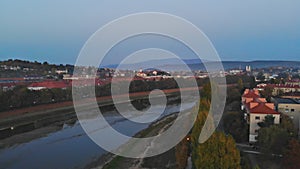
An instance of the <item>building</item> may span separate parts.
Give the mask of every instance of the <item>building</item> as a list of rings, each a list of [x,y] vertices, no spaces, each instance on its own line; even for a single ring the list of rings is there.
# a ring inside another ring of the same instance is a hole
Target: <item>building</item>
[[[283,84],[258,84],[256,88],[254,89],[261,91],[265,89],[267,87],[274,89],[273,90],[272,96],[273,95],[278,95],[286,93],[295,92],[300,92],[300,87],[299,85]]]
[[[246,72],[251,72],[251,66],[249,65],[250,66],[246,66]]]
[[[274,104],[270,103],[258,103],[253,102],[250,104],[253,104],[251,108],[249,110],[249,142],[252,143],[257,141],[258,131],[260,128],[258,124],[264,121],[265,117],[270,115],[274,117],[274,124],[279,124],[280,122],[280,113],[274,110]]]
[[[300,79],[291,79],[293,80],[286,81],[285,84],[288,85],[296,85],[300,86]]]
[[[293,99],[300,100],[300,92],[287,92],[289,93],[285,93],[279,97],[283,98],[288,98]]]
[[[243,73],[243,70],[239,69],[232,69],[234,70],[229,70],[229,74],[232,75],[239,75]]]
[[[64,70],[56,70],[55,73],[60,74],[68,74],[68,70],[66,69]]]
[[[242,97],[242,109],[245,113],[244,115],[246,120],[249,125],[249,143],[253,143],[257,141],[258,131],[260,128],[258,124],[261,122],[263,122],[266,116],[273,116],[274,118],[274,124],[279,124],[280,122],[280,113],[276,111],[275,112],[275,108],[274,103],[268,103],[265,98],[261,98],[259,94],[258,90],[252,90],[246,89],[243,94]]]
[[[272,102],[274,102],[276,107],[276,110],[283,114],[288,115],[293,121],[295,128],[298,132],[299,134],[299,130],[300,110],[300,101],[299,101],[295,99],[285,98],[272,98]]]

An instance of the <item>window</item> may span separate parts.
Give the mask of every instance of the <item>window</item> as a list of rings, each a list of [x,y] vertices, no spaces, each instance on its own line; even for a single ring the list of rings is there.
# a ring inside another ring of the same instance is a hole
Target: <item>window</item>
[[[255,116],[255,120],[260,120],[260,116]]]
[[[289,109],[285,109],[285,112],[288,113],[289,111]]]
[[[255,130],[255,133],[258,133],[258,130]]]
[[[291,112],[294,112],[295,110],[296,109],[291,109]]]

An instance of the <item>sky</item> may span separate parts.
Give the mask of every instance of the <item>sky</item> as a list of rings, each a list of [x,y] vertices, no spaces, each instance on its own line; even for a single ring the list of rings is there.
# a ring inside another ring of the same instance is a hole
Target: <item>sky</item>
[[[102,0],[76,0],[53,0],[49,1],[41,0],[29,0],[25,1],[7,0],[0,0],[0,60],[13,59],[22,59],[27,60],[53,63],[74,64],[78,56],[81,49],[90,36],[100,28],[111,21],[123,16],[139,12],[160,12],[167,13],[181,17],[189,21],[195,25],[205,33],[215,47],[221,59],[235,61],[268,60],[299,60],[300,52],[300,0],[294,0],[285,1],[279,0],[254,0],[248,1],[228,0],[224,1],[210,0],[205,1],[197,0],[191,0],[187,1],[179,0]],[[161,40],[149,37],[145,37],[141,39],[133,40],[124,47],[119,47],[119,51],[113,51],[119,54],[116,59],[111,56],[106,59],[106,64],[114,64],[119,58],[129,54],[136,48],[135,46],[142,43],[147,43],[146,47],[159,47],[158,43],[166,50],[173,50],[178,52],[186,51],[183,55],[188,59],[193,55],[184,49],[180,51],[178,47],[178,43],[171,40]]]

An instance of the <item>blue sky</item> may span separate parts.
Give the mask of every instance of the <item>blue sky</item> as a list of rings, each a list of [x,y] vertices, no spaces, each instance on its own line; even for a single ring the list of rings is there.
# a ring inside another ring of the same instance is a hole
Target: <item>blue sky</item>
[[[24,59],[28,60],[47,61],[53,63],[67,63],[74,64],[81,48],[89,37],[102,26],[107,23],[122,16],[138,12],[161,12],[168,13],[179,16],[188,20],[200,28],[211,40],[218,52],[222,60],[299,60],[300,52],[300,1],[296,0],[283,1],[281,0],[258,0],[244,1],[232,0],[220,1],[212,0],[208,1],[194,0],[185,1],[173,0],[153,0],[149,1],[133,0],[80,0],[76,1],[68,0],[61,1],[57,0],[46,1],[30,0],[25,1],[3,0],[0,3],[0,60],[12,58]],[[107,64],[114,64],[114,59],[107,59]],[[188,59],[190,53],[186,53]],[[170,45],[171,48],[177,45]],[[170,41],[169,44],[175,43]],[[118,53],[122,53],[121,49]]]

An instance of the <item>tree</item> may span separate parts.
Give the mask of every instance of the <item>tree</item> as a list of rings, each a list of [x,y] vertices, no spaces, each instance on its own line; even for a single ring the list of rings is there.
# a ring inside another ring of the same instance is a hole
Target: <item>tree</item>
[[[275,117],[271,115],[268,115],[264,117],[266,118],[262,121],[264,122],[259,122],[258,124],[261,128],[265,127],[269,127],[273,125],[274,125],[274,121]]]
[[[252,169],[259,169],[261,168],[257,165]]]
[[[192,156],[192,160],[194,168],[198,169],[213,168],[218,168],[222,169],[233,168],[237,169],[240,168],[240,153],[236,147],[234,139],[230,136],[226,136],[223,132],[217,132],[213,133],[211,137],[205,142],[201,144],[198,141],[199,136],[204,125],[206,121],[212,122],[212,118],[208,114],[210,106],[210,101],[207,99],[201,99],[200,101],[199,112],[194,126],[192,132],[191,136]]]
[[[250,86],[248,87],[253,88],[256,86],[255,77],[253,76],[248,77],[250,78],[249,82]]]
[[[240,168],[240,154],[236,147],[234,139],[230,136],[226,136],[224,133],[220,132],[215,132],[205,143],[201,144],[200,144],[192,151],[195,151],[193,158],[193,164],[196,169],[216,168],[221,169],[225,169],[232,168],[236,169]]]
[[[271,84],[280,84],[281,82],[281,80],[279,79],[274,79],[274,78],[269,81]]]
[[[272,86],[268,86],[268,84],[264,89],[261,94],[266,98],[269,103],[271,100],[271,98],[273,95],[274,88]]]
[[[243,117],[243,114],[240,112],[234,111],[236,112],[228,112],[225,114],[224,115],[222,121],[223,119],[223,125],[225,132],[233,136],[234,139],[238,142],[243,142],[247,140],[248,136],[247,124]]]
[[[300,167],[300,146],[299,141],[295,139],[291,139],[289,142],[289,143],[283,157],[283,164],[284,168],[289,169],[299,169]]]
[[[288,116],[284,114],[282,114],[281,117],[280,127],[284,129],[289,133],[290,137],[297,137],[297,132],[294,126],[294,124],[291,118]]]
[[[264,81],[265,79],[265,75],[264,77],[263,72],[259,72],[257,76],[257,79],[261,81]]]
[[[276,154],[282,154],[285,146],[286,146],[288,142],[289,136],[288,132],[284,129],[276,125],[271,125],[273,126],[262,128],[260,129],[258,133],[258,144],[261,148],[263,152],[267,155],[269,155],[273,153]]]
[[[206,99],[211,100],[211,88],[212,88],[210,83],[207,83],[203,85],[203,88],[201,92],[201,97],[204,98],[208,98]]]
[[[189,151],[188,153],[188,142],[186,138],[184,138],[175,148],[176,167],[178,169],[185,169],[187,165],[188,155]]]
[[[241,92],[242,91],[244,87],[243,81],[240,77],[238,80],[238,88]]]

